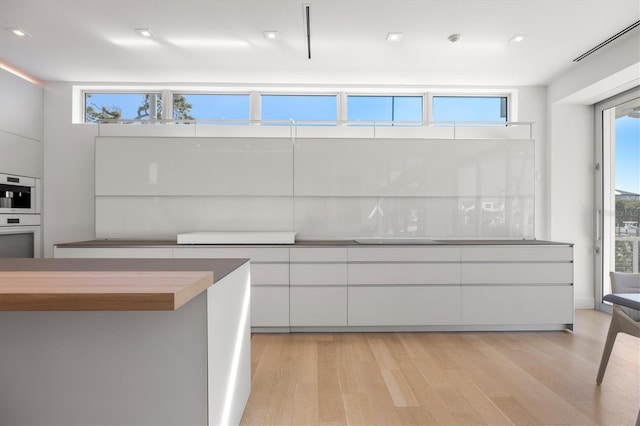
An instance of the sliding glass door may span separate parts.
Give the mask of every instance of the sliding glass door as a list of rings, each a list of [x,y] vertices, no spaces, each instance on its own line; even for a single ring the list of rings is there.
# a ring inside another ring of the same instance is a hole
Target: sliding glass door
[[[636,88],[596,105],[597,164],[596,195],[597,210],[596,215],[596,276],[598,280],[595,293],[597,309],[607,310],[607,305],[602,303],[602,296],[610,293],[609,271],[639,272],[640,254],[639,244],[640,240],[640,88]]]

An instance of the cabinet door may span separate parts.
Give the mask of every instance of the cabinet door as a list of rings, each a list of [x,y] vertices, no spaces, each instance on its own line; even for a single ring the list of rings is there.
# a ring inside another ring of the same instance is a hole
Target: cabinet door
[[[263,248],[247,247],[192,247],[186,246],[174,248],[174,257],[179,258],[249,258],[252,263],[282,262],[289,263],[289,248],[275,248],[267,247]]]
[[[347,263],[327,264],[311,264],[290,264],[290,279],[291,286],[320,285],[338,285],[347,286]]]
[[[348,279],[349,285],[394,284],[460,284],[460,263],[350,263],[348,270]]]
[[[573,286],[569,285],[559,286],[478,286],[462,287],[462,322],[466,325],[515,325],[572,324],[574,312],[573,303]]]
[[[493,284],[573,284],[573,263],[466,263],[462,265],[461,279],[462,285]]]
[[[289,327],[289,290],[288,286],[258,286],[252,285],[251,290],[251,327]]]
[[[309,326],[313,327],[332,326],[347,326],[347,287],[343,286],[331,287],[327,286],[313,287],[292,287],[290,288],[291,295],[290,318],[291,326]]]
[[[348,288],[348,326],[417,326],[440,325],[458,325],[460,321],[460,286],[361,286]]]
[[[566,262],[571,262],[573,259],[573,247],[564,245],[550,246],[502,246],[462,247],[461,252],[462,262]]]
[[[171,248],[154,247],[152,248],[132,247],[128,248],[82,248],[78,247],[68,248],[64,248],[54,247],[54,257],[57,258],[172,258],[173,256]]]

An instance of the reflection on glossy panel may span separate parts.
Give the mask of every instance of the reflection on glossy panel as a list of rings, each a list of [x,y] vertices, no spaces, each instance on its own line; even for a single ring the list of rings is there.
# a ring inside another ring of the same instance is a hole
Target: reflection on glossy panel
[[[288,197],[96,197],[96,238],[175,238],[178,233],[202,231],[292,231],[292,199]]]
[[[295,144],[294,155],[295,166],[294,170],[295,196],[398,196],[453,197],[475,197],[479,196],[510,197],[532,196],[534,192],[534,141],[528,140],[373,139],[298,139]]]
[[[292,178],[293,172],[291,140],[284,138],[237,138],[233,139],[217,138],[118,138],[98,137],[96,141],[96,195],[185,196],[201,195],[206,196],[282,196],[291,195],[293,186]]]
[[[477,238],[482,237],[505,238],[534,238],[534,224],[533,197],[508,198],[490,197],[458,198],[452,197],[296,197],[294,202],[296,235],[302,239],[321,238],[396,237],[426,237]]]

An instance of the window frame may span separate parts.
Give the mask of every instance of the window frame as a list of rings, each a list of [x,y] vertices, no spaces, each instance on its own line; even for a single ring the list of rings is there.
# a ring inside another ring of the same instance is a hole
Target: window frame
[[[86,124],[100,124],[97,122],[91,122],[87,121],[87,95],[97,94],[120,95],[142,95],[155,94],[160,96],[161,102],[161,117],[157,117],[156,119],[164,119],[166,115],[166,103],[165,90],[159,89],[137,89],[125,90],[117,88],[113,90],[101,89],[99,90],[85,89],[80,92],[81,96],[81,102],[82,108],[80,112],[82,118],[81,123]],[[137,120],[134,118],[129,118],[124,117],[115,120],[120,120],[124,121],[131,120]],[[150,121],[153,119],[149,118],[141,121]]]
[[[173,109],[174,102],[173,100],[175,95],[208,95],[217,96],[215,95],[227,96],[231,95],[244,96],[248,96],[248,114],[246,119],[227,119],[230,121],[241,121],[245,120],[249,123],[252,119],[252,92],[247,91],[247,92],[236,91],[232,92],[223,92],[219,91],[211,92],[207,91],[181,90],[178,89],[174,90],[167,90],[167,100],[170,99],[167,103],[168,104],[167,108],[163,108],[163,113],[165,110],[168,114],[164,114],[168,120],[174,120],[174,107]],[[203,121],[203,122],[215,120],[227,120],[223,119],[200,118],[202,119],[195,118],[194,121]]]
[[[422,101],[421,105],[422,109],[420,122],[425,123],[427,117],[425,104],[428,93],[423,92],[415,93],[396,93],[398,92],[381,93],[377,92],[371,93],[366,92],[362,93],[344,92],[344,110],[343,121],[351,124],[355,124],[357,120],[349,120],[348,101],[349,97],[390,97],[394,98],[401,97],[420,97]],[[374,122],[379,120],[366,120],[365,122]],[[384,122],[392,122],[389,120],[384,120]]]
[[[517,98],[514,92],[493,92],[459,91],[452,92],[446,91],[448,92],[428,92],[428,101],[427,99],[428,107],[428,122],[435,122],[434,120],[433,101],[435,97],[460,97],[471,98],[475,97],[482,98],[507,98],[507,116],[504,124],[516,122],[516,109],[514,106],[514,99]],[[461,120],[456,122],[469,123],[473,123],[473,121],[465,121]],[[486,123],[486,121],[478,121],[478,123]],[[494,123],[503,123],[501,122],[491,122]]]
[[[283,92],[279,91],[275,92],[263,91],[255,91],[257,99],[255,103],[256,111],[256,120],[261,121],[263,120],[262,115],[262,96],[287,96],[291,97],[296,96],[330,96],[335,98],[336,104],[336,115],[334,119],[324,120],[317,120],[323,122],[334,122],[338,125],[340,121],[341,103],[341,92]],[[288,119],[267,119],[274,121],[285,121]],[[301,122],[310,121],[314,121],[312,120],[300,120]],[[297,120],[293,119],[294,123]]]

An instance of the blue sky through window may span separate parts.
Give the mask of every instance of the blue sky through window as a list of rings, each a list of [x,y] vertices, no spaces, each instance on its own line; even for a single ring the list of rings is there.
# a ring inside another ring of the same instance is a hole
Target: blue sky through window
[[[338,119],[337,102],[337,95],[276,95],[262,94],[261,99],[261,119],[287,121],[292,120],[303,121],[307,120],[334,121]],[[423,96],[372,96],[350,95],[347,99],[347,121],[423,121]],[[432,121],[506,121],[506,97],[494,96],[433,96]],[[250,119],[250,94],[182,94],[192,106],[188,114],[197,120],[215,119],[246,120]],[[121,109],[123,119],[132,119],[138,116],[138,109],[144,101],[144,93],[93,93],[86,98],[87,106],[92,105],[97,111],[103,106],[109,109],[116,107]]]
[[[432,108],[432,121],[487,121],[492,122],[507,121],[506,106],[506,97],[470,96],[434,96]]]
[[[347,112],[349,121],[423,121],[422,96],[347,96]]]
[[[217,119],[226,120],[249,120],[249,115],[250,99],[248,94],[181,94],[192,107],[189,112],[190,116],[197,120]],[[174,110],[174,118],[177,117],[177,111]]]
[[[266,120],[314,120],[335,121],[337,118],[337,95],[261,95],[261,119]]]
[[[635,118],[624,116],[616,119],[615,124],[616,139],[615,142],[615,189],[636,193],[640,193],[640,118]]]

